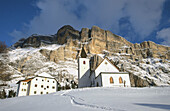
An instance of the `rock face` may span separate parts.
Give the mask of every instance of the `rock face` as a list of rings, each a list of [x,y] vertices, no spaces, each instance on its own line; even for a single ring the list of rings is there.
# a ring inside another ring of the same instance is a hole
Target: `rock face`
[[[143,79],[131,73],[129,73],[130,80],[132,88],[133,87],[147,87],[151,85],[152,86],[156,85],[154,84],[149,83],[146,79]]]
[[[134,60],[139,60],[142,58],[146,58],[150,57],[159,58],[164,60],[166,59],[170,59],[170,51],[169,53],[170,47],[159,45],[151,41],[147,41],[143,42],[140,44],[134,43],[136,44],[131,43],[122,37],[116,35],[109,31],[106,31],[96,26],[94,26],[90,29],[86,28],[82,28],[80,32],[72,27],[68,25],[67,25],[62,27],[62,28],[58,30],[57,34],[49,36],[45,36],[33,35],[26,39],[22,39],[17,42],[13,46],[17,48],[18,47],[24,48],[25,47],[39,47],[43,45],[56,44],[56,43],[61,45],[66,44],[67,48],[68,48],[72,50],[74,49],[69,47],[72,47],[81,48],[84,44],[89,54],[90,53],[95,54],[99,54],[103,53],[103,49],[109,51],[109,54],[112,55],[116,53],[118,53]]]
[[[76,59],[79,57],[81,48],[84,46],[86,52],[88,57],[92,57],[91,70],[94,70],[97,65],[101,62],[102,58],[98,56],[92,56],[95,54],[104,54],[107,56],[117,56],[117,55],[125,58],[133,64],[133,63],[138,64],[143,63],[142,59],[152,58],[156,58],[161,60],[162,63],[167,63],[170,58],[170,47],[159,45],[151,41],[146,41],[139,44],[135,43],[135,44],[131,43],[122,37],[114,34],[110,31],[104,30],[96,26],[94,26],[90,29],[86,28],[82,28],[81,31],[76,30],[72,27],[68,25],[66,25],[59,29],[57,33],[53,35],[49,36],[32,35],[26,39],[22,39],[17,42],[13,46],[17,48],[20,47],[20,48],[33,47],[38,47],[46,45],[57,44],[62,45],[62,46],[55,50],[41,49],[39,52],[45,57],[49,60],[54,62],[57,63],[60,61],[65,61],[69,58]],[[144,86],[155,85],[152,81],[145,78],[141,78],[135,75],[131,72],[130,71],[130,75],[132,86]],[[24,58],[26,59],[19,62],[21,62],[20,66],[18,70],[22,73],[24,73],[24,63],[30,58]],[[151,75],[156,76],[160,75],[152,74],[155,73],[153,70],[149,69],[143,69],[149,71]],[[128,65],[124,63],[120,63],[123,65],[118,68],[124,67],[123,66],[124,64],[124,66]],[[165,72],[167,72],[166,68],[161,69]],[[123,68],[121,69],[126,71],[129,71]],[[148,63],[146,62],[146,64],[150,64]]]
[[[95,70],[98,65],[102,62],[103,58],[99,57],[101,56],[94,55],[93,58],[92,56],[90,62],[91,60],[90,67],[91,70]]]
[[[26,39],[23,38],[21,39],[13,45],[14,47],[18,48],[19,47],[23,48],[28,47],[39,47],[45,45],[56,44],[57,43],[56,36],[56,35],[49,36],[37,35],[33,34],[35,35],[32,35]]]
[[[64,50],[69,49],[74,50],[74,49],[70,47],[81,48],[83,44],[88,52],[89,53],[95,54],[99,54],[103,53],[103,50],[108,50],[110,55],[115,55],[113,54],[118,53],[134,60],[139,60],[142,58],[146,58],[151,57],[163,59],[163,61],[166,59],[170,59],[170,51],[169,53],[170,47],[159,45],[151,41],[147,41],[143,42],[140,44],[134,43],[136,44],[131,43],[122,37],[116,35],[109,31],[106,31],[96,26],[94,26],[90,29],[86,28],[82,28],[80,32],[76,30],[72,27],[68,25],[62,27],[62,28],[58,30],[57,34],[49,36],[45,36],[33,35],[26,39],[22,39],[17,42],[13,46],[17,48],[18,47],[24,48],[25,47],[39,47],[43,45],[56,44],[56,43],[61,45],[66,44],[67,48]],[[77,53],[77,50],[75,50],[75,53]]]
[[[76,30],[72,27],[68,25],[67,25],[65,26],[64,26],[60,29],[58,30],[57,35],[57,43],[61,45],[67,43],[68,39],[79,39],[80,37],[79,31]]]

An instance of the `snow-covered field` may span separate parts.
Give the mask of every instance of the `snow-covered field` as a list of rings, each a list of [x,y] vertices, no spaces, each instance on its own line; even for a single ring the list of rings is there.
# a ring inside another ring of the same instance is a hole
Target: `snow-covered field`
[[[150,88],[88,88],[71,90],[63,91],[46,95],[31,96],[23,97],[19,97],[8,99],[0,100],[0,111],[103,111],[107,110],[116,111],[169,111],[170,109],[170,87],[152,87]]]

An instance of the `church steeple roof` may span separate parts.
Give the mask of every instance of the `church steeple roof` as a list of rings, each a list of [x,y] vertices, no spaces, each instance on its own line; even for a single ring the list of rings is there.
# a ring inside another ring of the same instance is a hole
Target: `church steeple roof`
[[[85,51],[84,47],[82,47],[81,54],[80,53],[81,58],[86,58],[87,56],[86,52]]]

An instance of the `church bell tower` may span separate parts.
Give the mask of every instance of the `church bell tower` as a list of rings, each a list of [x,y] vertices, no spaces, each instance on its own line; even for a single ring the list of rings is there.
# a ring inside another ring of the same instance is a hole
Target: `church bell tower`
[[[83,87],[86,86],[87,83],[86,82],[87,76],[89,78],[90,71],[90,67],[89,60],[87,57],[87,55],[83,46],[82,49],[80,53],[80,56],[78,60],[78,80],[79,82],[78,83],[79,87]]]

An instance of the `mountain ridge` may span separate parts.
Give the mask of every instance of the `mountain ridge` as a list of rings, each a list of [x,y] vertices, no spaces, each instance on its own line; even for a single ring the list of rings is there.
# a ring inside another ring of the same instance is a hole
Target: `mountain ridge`
[[[65,25],[58,30],[57,34],[56,34],[49,36],[42,36],[33,35],[29,37],[26,39],[22,39],[13,45],[13,47],[17,48],[19,47],[23,48],[28,47],[39,47],[47,45],[56,44],[62,45],[66,43],[68,47],[74,46],[75,47],[81,48],[83,44],[84,45],[85,45],[86,50],[90,53],[98,54],[103,53],[103,50],[107,50],[111,52],[112,54],[117,53],[126,53],[130,54],[129,58],[136,59],[145,58],[149,57],[160,58],[164,60],[166,59],[170,59],[170,47],[157,44],[151,41],[145,41],[139,44],[137,43],[134,44],[128,41],[124,38],[120,36],[116,35],[109,31],[105,30],[102,29],[96,26],[94,26],[90,29],[86,28],[82,28],[81,31],[75,30],[72,26],[68,25]],[[120,50],[123,46],[126,50]]]
[[[77,84],[78,68],[77,60],[80,56],[81,49],[83,46],[85,50],[89,59],[94,59],[90,67],[92,69],[101,61],[103,57],[107,56],[114,64],[118,66],[121,71],[129,72],[130,76],[131,86],[141,87],[150,86],[170,85],[170,60],[170,47],[162,46],[155,43],[151,41],[146,41],[139,44],[136,43],[134,44],[128,41],[122,37],[114,34],[112,32],[104,30],[94,25],[91,29],[84,28],[80,31],[76,30],[72,27],[67,24],[58,30],[57,34],[52,35],[48,36],[38,35],[32,35],[26,39],[22,39],[13,45],[14,49],[9,50],[9,52],[5,54],[0,54],[0,62],[1,66],[0,70],[1,76],[8,79],[0,79],[0,85],[5,83],[13,85],[15,82],[22,78],[26,78],[44,72],[54,75],[62,86],[68,85],[68,82],[75,81]]]

